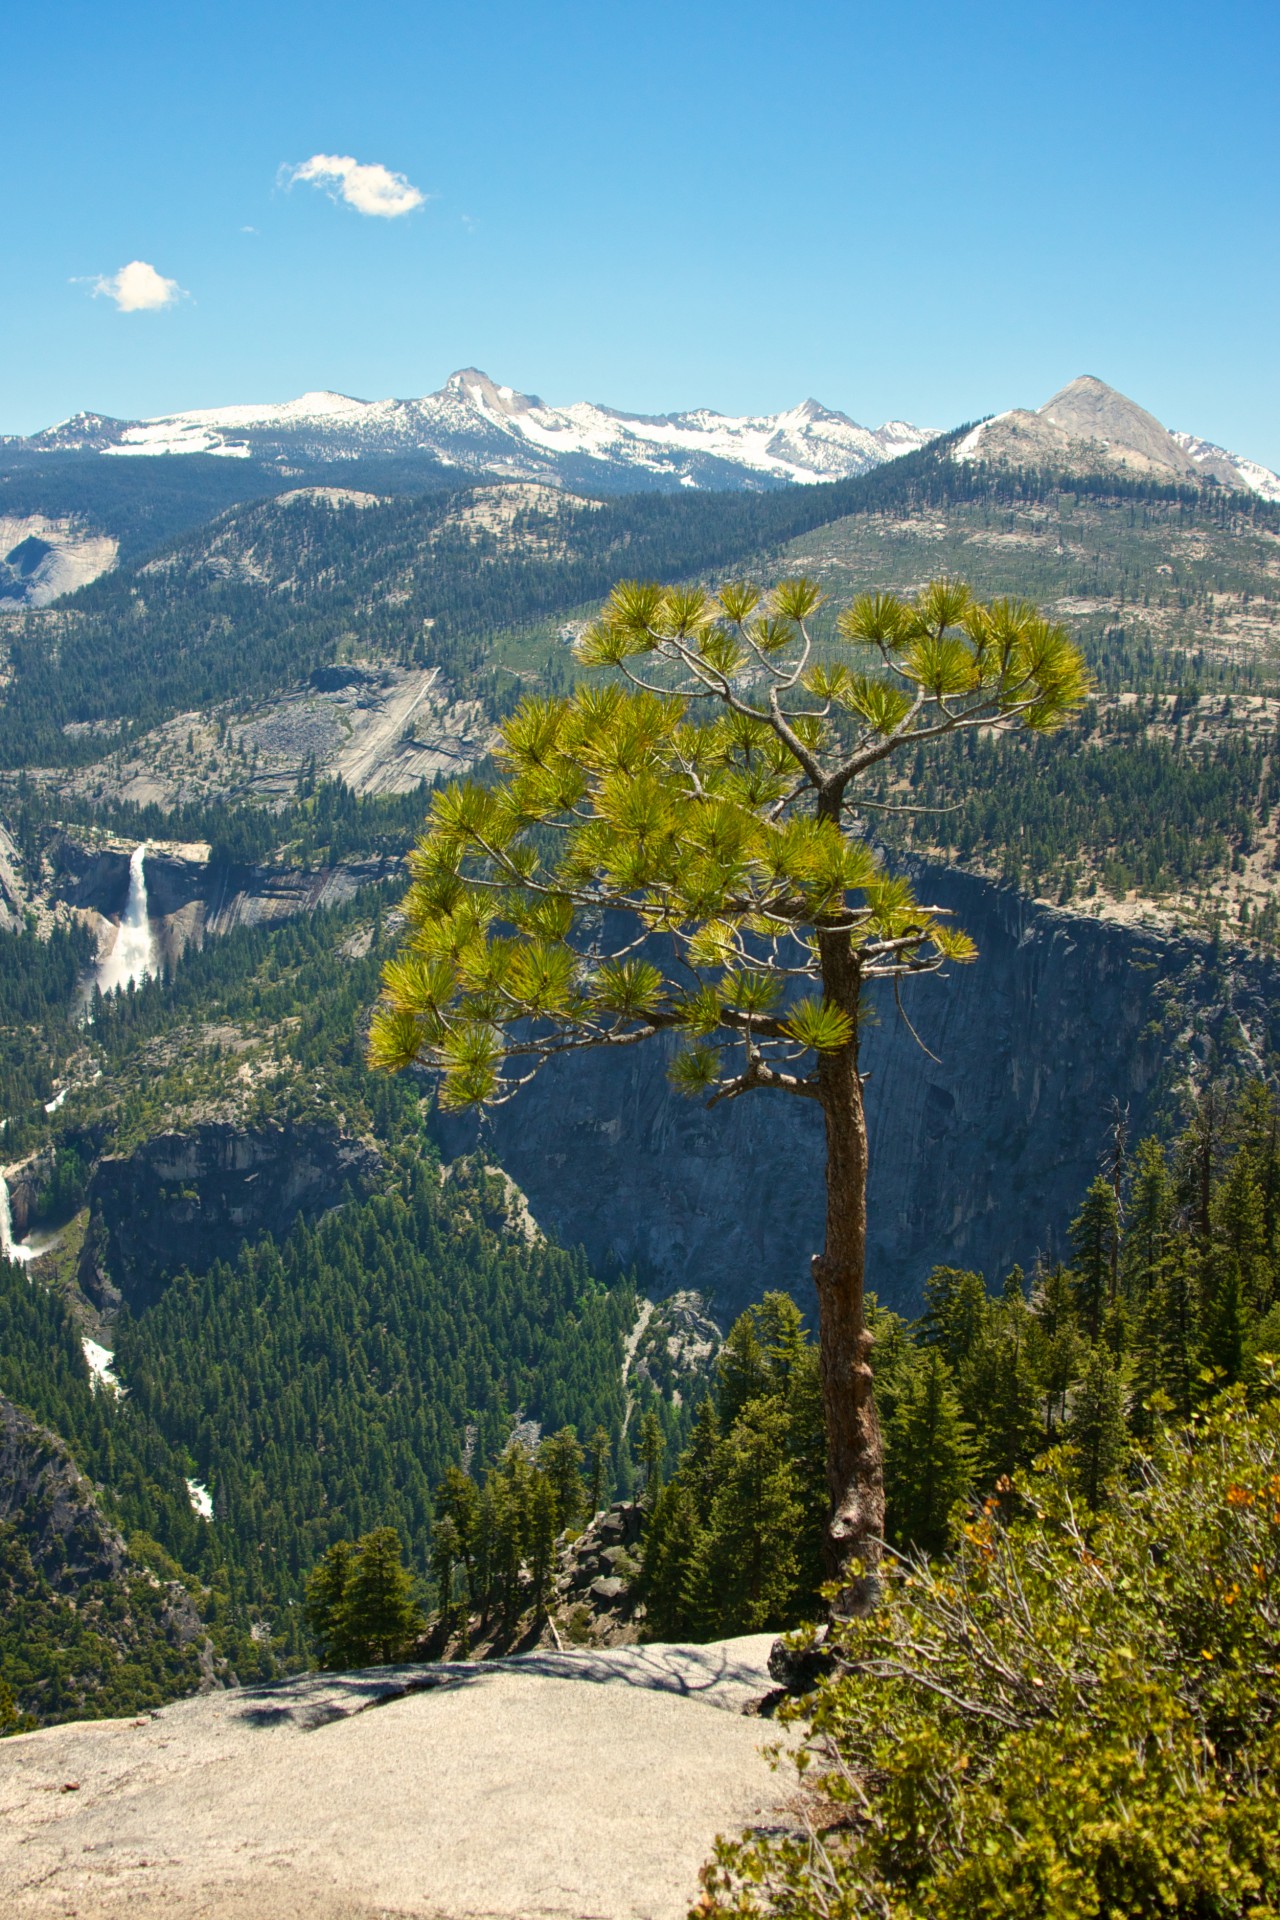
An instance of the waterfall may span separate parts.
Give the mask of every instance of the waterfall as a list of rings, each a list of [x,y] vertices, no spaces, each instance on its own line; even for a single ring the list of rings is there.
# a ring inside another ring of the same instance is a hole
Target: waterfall
[[[90,1373],[91,1390],[95,1392],[102,1390],[114,1397],[119,1397],[126,1391],[112,1371],[114,1353],[86,1336],[82,1338],[81,1344]]]
[[[147,846],[145,842],[135,849],[130,861],[130,880],[126,905],[112,949],[99,965],[97,973],[97,986],[104,995],[140,982],[157,971],[154,941],[148,916],[144,865]]]
[[[14,1241],[13,1235],[11,1203],[8,1185],[4,1176],[0,1173],[0,1258],[24,1264],[35,1258],[36,1249]]]
[[[212,1496],[207,1486],[190,1478],[186,1478],[186,1484],[192,1509],[202,1518],[207,1521],[212,1521],[214,1517],[213,1501]]]

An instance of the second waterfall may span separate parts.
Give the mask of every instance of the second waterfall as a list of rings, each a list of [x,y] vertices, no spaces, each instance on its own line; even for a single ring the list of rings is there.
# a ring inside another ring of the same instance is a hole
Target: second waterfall
[[[129,887],[125,908],[113,947],[98,965],[96,984],[103,995],[136,984],[157,972],[155,943],[148,915],[145,872],[146,842],[135,848],[130,860]]]

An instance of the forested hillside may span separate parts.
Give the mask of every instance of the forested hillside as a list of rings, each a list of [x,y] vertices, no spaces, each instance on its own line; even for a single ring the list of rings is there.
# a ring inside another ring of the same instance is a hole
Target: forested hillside
[[[179,1274],[155,1308],[118,1328],[117,1364],[140,1410],[196,1463],[197,1476],[213,1489],[215,1526],[226,1556],[264,1605],[281,1607],[297,1601],[306,1575],[330,1543],[381,1524],[396,1524],[418,1568],[427,1565],[434,1487],[465,1449],[480,1477],[503,1452],[516,1419],[591,1433],[603,1425],[620,1460],[625,1456],[622,1342],[636,1315],[631,1290],[596,1286],[581,1259],[510,1233],[500,1205],[485,1204],[484,1180],[453,1182],[442,1192],[438,1167],[420,1156],[394,1190],[295,1230],[280,1248],[269,1241],[195,1279]],[[290,1652],[299,1649],[296,1625],[284,1630]]]
[[[8,617],[0,636],[9,656],[1,752],[10,766],[83,767],[53,782],[61,804],[108,806],[163,760],[172,793],[233,793],[279,805],[283,786],[315,776],[317,745],[341,738],[341,713],[318,732],[300,708],[285,727],[280,701],[326,663],[440,673],[444,701],[478,699],[492,721],[530,684],[564,688],[573,671],[563,641],[620,574],[667,579],[799,569],[818,577],[836,608],[861,589],[906,588],[942,571],[967,579],[979,594],[1030,597],[1065,622],[1082,643],[1096,679],[1096,699],[1079,724],[1051,742],[969,741],[868,795],[870,828],[889,842],[958,859],[1050,898],[1142,909],[1207,927],[1218,916],[1249,938],[1274,938],[1268,879],[1276,859],[1272,758],[1280,716],[1274,693],[1280,574],[1280,509],[1255,497],[1114,476],[1060,478],[956,463],[945,457],[952,437],[853,481],[757,494],[613,497],[599,502],[522,484],[385,499],[354,488],[302,491],[233,510],[45,612]],[[256,756],[269,735],[300,742],[260,776]],[[178,818],[169,837],[207,837],[197,821]],[[886,810],[910,799],[925,810],[910,818]]]
[[[1066,1479],[1092,1511],[1165,1423],[1186,1424],[1227,1387],[1261,1385],[1271,1377],[1265,1355],[1280,1359],[1280,1103],[1271,1087],[1254,1080],[1232,1098],[1211,1085],[1171,1146],[1149,1137],[1130,1149],[1121,1135],[1069,1226],[1071,1260],[999,1276],[939,1267],[924,1280],[924,1312],[913,1322],[881,1308],[873,1314],[878,1401],[885,1437],[889,1540],[901,1554],[938,1555],[949,1543],[957,1507],[1004,1491],[1050,1448],[1065,1448]],[[718,1360],[716,1388],[656,1505],[646,1533],[641,1585],[655,1638],[713,1637],[816,1617],[825,1501],[817,1354],[790,1299],[773,1294],[733,1325]]]
[[[274,472],[251,461],[234,461],[199,455],[180,461],[158,458],[107,460],[23,453],[0,443],[0,513],[17,518],[35,514],[71,518],[107,533],[120,542],[120,562],[127,565],[231,506],[280,491],[285,483]]]
[[[909,847],[959,861],[1055,902],[1148,911],[1164,926],[1229,920],[1237,931],[1271,941],[1277,932],[1274,904],[1278,646],[1280,642],[1280,509],[1241,496],[1113,480],[1010,474],[971,478],[951,495],[921,491],[906,511],[843,519],[788,547],[788,563],[819,578],[837,606],[859,591],[905,588],[941,570],[967,580],[977,593],[1030,599],[1064,622],[1080,642],[1095,678],[1095,698],[1077,724],[1046,740],[1008,741],[996,736],[949,742],[868,792],[870,830],[894,848]]]
[[[1170,1153],[1148,1139],[1093,1183],[1072,1226],[1072,1263],[1006,1278],[994,1298],[979,1275],[941,1268],[930,1277],[925,1315],[910,1328],[885,1315],[877,1328],[892,1542],[882,1602],[864,1618],[838,1623],[820,1650],[803,1634],[789,1661],[810,1698],[782,1707],[808,1737],[794,1786],[807,1808],[804,1828],[719,1842],[704,1881],[707,1914],[812,1916],[881,1911],[913,1916],[1051,1913],[1242,1914],[1264,1910],[1280,1881],[1275,1760],[1280,1427],[1277,1106],[1274,1090],[1254,1082],[1232,1103],[1208,1088]],[[813,1617],[798,1546],[813,1535],[804,1504],[805,1369],[813,1364],[780,1303],[770,1302],[730,1337],[717,1398],[652,1517],[644,1576],[665,1625],[754,1620],[760,1607]],[[739,1571],[722,1602],[704,1575],[717,1560]],[[768,1589],[769,1574],[790,1575],[790,1592]]]
[[[856,480],[756,494],[639,495],[599,501],[523,485],[391,499],[329,484],[238,507],[132,568],[108,575],[46,612],[9,616],[5,629],[10,672],[0,711],[5,717],[3,760],[9,767],[84,762],[101,753],[100,738],[63,731],[115,722],[137,733],[179,711],[252,698],[291,685],[324,661],[355,656],[442,667],[460,688],[488,682],[494,634],[603,596],[621,572],[667,579],[730,567],[838,514],[910,497],[918,477],[935,486],[933,456],[920,453]]]
[[[629,1485],[632,1470],[622,1352],[637,1312],[629,1284],[600,1285],[579,1256],[552,1247],[524,1220],[504,1178],[461,1165],[446,1179],[426,1130],[425,1087],[372,1076],[363,1063],[361,1030],[388,943],[377,898],[274,928],[245,928],[191,956],[174,972],[97,1006],[87,1027],[76,1024],[72,988],[84,948],[75,935],[7,936],[5,1095],[17,1125],[13,1145],[51,1143],[32,1163],[32,1217],[56,1244],[27,1267],[0,1261],[5,1304],[0,1343],[0,1391],[65,1440],[126,1537],[139,1536],[140,1563],[197,1581],[196,1600],[217,1647],[242,1679],[305,1653],[299,1608],[306,1573],[331,1542],[373,1524],[397,1524],[420,1571],[427,1565],[433,1487],[465,1455],[479,1474],[503,1451],[515,1420],[609,1434],[608,1487]],[[184,1272],[193,1242],[178,1225],[185,1207],[209,1210],[223,1173],[216,1157],[169,1186],[152,1183],[125,1229],[149,1236],[153,1220],[170,1250],[158,1299],[137,1311],[100,1308],[124,1273],[101,1238],[106,1174],[156,1138],[202,1139],[214,1125],[236,1159],[263,1139],[351,1141],[378,1168],[370,1194],[332,1194],[319,1218],[304,1212],[288,1230],[282,1200],[247,1183],[238,1190],[257,1227],[250,1243],[228,1226],[224,1258]],[[47,1642],[60,1616],[34,1572],[14,1587],[11,1619]],[[52,1115],[43,1112],[47,1044],[60,1032],[71,1090]],[[38,1695],[22,1662],[4,1669],[25,1711],[58,1712],[64,1695]],[[75,1711],[105,1710],[124,1696],[100,1682],[74,1694]],[[86,1337],[107,1350],[112,1379],[95,1376],[84,1354]],[[195,1511],[186,1481],[209,1488],[213,1520]],[[673,1442],[684,1429],[671,1401],[665,1404]],[[191,1684],[181,1660],[166,1685]],[[25,1518],[10,1520],[17,1552]]]

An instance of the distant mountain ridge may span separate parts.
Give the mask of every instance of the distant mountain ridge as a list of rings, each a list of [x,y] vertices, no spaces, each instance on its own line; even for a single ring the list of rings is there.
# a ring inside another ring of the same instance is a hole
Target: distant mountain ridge
[[[539,480],[588,491],[757,488],[848,479],[927,444],[938,432],[897,419],[871,429],[813,399],[772,415],[727,416],[706,408],[661,415],[631,413],[587,401],[558,408],[467,367],[452,374],[438,391],[420,398],[368,401],[324,390],[285,402],[182,411],[146,420],[123,420],[85,411],[29,437],[0,436],[0,451],[10,457],[56,453],[123,457],[204,454],[295,472],[321,464],[388,459],[501,480]],[[1036,411],[1015,407],[974,427],[954,452],[959,459],[1087,472],[1116,470],[1197,485],[1208,481],[1280,502],[1280,477],[1263,465],[1189,432],[1169,430],[1149,412],[1093,375],[1075,379]]]
[[[1253,492],[1268,500],[1280,501],[1280,477],[1264,466],[1187,432],[1170,432],[1152,414],[1093,375],[1083,375],[1072,381],[1034,412],[1017,408],[992,417],[969,432],[955,449],[955,459],[1005,465],[1050,467],[1065,472],[1125,471],[1145,477],[1199,485],[1208,480],[1235,490]]]
[[[704,409],[661,416],[631,414],[585,401],[555,409],[470,367],[453,373],[439,391],[419,399],[366,401],[330,392],[309,393],[284,404],[234,406],[177,413],[146,421],[124,421],[84,412],[29,438],[0,440],[11,451],[96,453],[115,456],[200,453],[233,458],[312,462],[420,454],[465,471],[512,479],[552,479],[568,483],[726,487],[849,478],[925,444],[934,432],[895,420],[871,430],[811,399],[776,415],[734,417]]]

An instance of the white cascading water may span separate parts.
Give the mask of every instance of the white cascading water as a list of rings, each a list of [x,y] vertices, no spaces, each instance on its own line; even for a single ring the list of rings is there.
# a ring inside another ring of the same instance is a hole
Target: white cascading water
[[[155,945],[149,921],[145,874],[146,842],[135,848],[130,860],[130,878],[126,905],[112,949],[97,968],[96,983],[103,994],[140,982],[157,971]],[[55,1243],[58,1236],[24,1244],[14,1239],[11,1199],[6,1179],[0,1174],[0,1257],[26,1265]],[[55,1112],[61,1105],[69,1088],[46,1104],[46,1112]]]
[[[154,940],[148,916],[145,874],[145,858],[147,847],[145,842],[136,848],[131,857],[129,889],[125,908],[112,949],[99,965],[97,972],[97,987],[104,994],[136,984],[157,972]]]
[[[13,1236],[12,1216],[10,1195],[6,1179],[0,1173],[0,1257],[25,1265],[35,1257],[36,1249],[16,1242]]]

